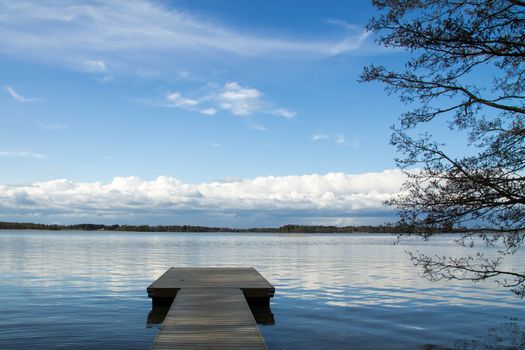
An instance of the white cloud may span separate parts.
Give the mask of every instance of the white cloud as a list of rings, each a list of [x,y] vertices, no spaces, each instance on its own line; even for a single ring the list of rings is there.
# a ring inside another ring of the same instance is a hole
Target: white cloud
[[[330,36],[320,40],[286,34],[276,35],[266,35],[252,34],[242,29],[235,29],[198,15],[170,8],[162,3],[149,0],[96,0],[88,2],[78,2],[66,0],[49,1],[30,0],[26,1],[0,1],[0,36],[2,40],[0,52],[14,56],[34,60],[43,60],[49,63],[64,64],[83,70],[88,66],[98,70],[104,70],[109,62],[116,62],[115,66],[151,63],[151,58],[164,59],[169,63],[174,55],[192,57],[196,54],[208,53],[215,55],[219,53],[246,56],[296,56],[300,55],[329,56],[346,52],[362,50],[368,33],[362,28],[351,33],[342,33],[337,37]]]
[[[4,88],[11,97],[20,102],[30,102],[38,100],[35,98],[28,98],[23,96],[19,94],[10,86],[5,86]]]
[[[380,221],[388,214],[382,205],[383,201],[399,191],[405,177],[400,170],[387,170],[382,172],[359,174],[331,173],[324,175],[317,174],[297,176],[269,176],[250,179],[237,179],[223,182],[219,181],[197,184],[186,184],[174,178],[162,176],[150,181],[135,177],[117,177],[105,184],[99,182],[83,183],[69,181],[64,179],[40,182],[29,185],[0,185],[0,212],[10,213],[12,218],[32,215],[51,216],[55,218],[76,217],[111,218],[124,221],[131,214],[144,218],[153,216],[168,219],[177,215],[182,218],[196,215],[209,224],[213,224],[213,217],[229,216],[234,227],[236,218],[253,218],[252,224],[259,224],[262,217],[267,222],[276,222],[298,218],[304,222],[333,222],[352,217],[358,222],[360,217],[371,216]]]
[[[196,98],[189,98],[184,96],[179,92],[169,92],[164,97],[165,101],[160,105],[171,107],[177,107],[211,116],[215,114],[220,110],[226,111],[235,116],[246,117],[258,112],[266,114],[271,114],[289,118],[295,117],[296,113],[284,108],[274,108],[272,103],[263,99],[263,93],[259,90],[255,88],[243,86],[237,82],[228,82],[221,86],[211,83],[202,88],[208,92]],[[164,102],[169,102],[167,106]]]
[[[238,82],[227,82],[224,86],[222,90],[213,97],[218,101],[220,107],[225,110],[229,110],[233,115],[240,116],[247,116],[260,109],[262,104],[260,99],[263,95],[258,89],[243,87]]]
[[[353,136],[350,141],[347,140],[344,135],[340,134],[340,133],[332,135],[325,134],[321,133],[317,133],[312,136],[312,140],[315,141],[331,141],[335,143],[336,145],[341,146],[346,146],[354,148],[358,148],[359,146],[359,140],[357,137]]]
[[[340,27],[348,31],[352,31],[352,32],[356,31],[360,31],[361,29],[360,27],[353,24],[345,21],[343,20],[332,18],[328,18],[330,19],[325,20],[325,23],[336,26]]]
[[[85,67],[87,71],[97,73],[104,73],[108,71],[107,64],[103,61],[90,60],[86,60],[85,63]]]
[[[4,150],[0,149],[0,157],[8,157],[27,158],[42,159],[47,158],[46,156],[39,153],[32,152],[23,150],[19,151],[8,150]]]
[[[339,145],[343,145],[346,141],[345,137],[341,134],[337,134],[336,136],[335,134],[335,143]]]
[[[270,113],[276,115],[281,116],[285,118],[291,118],[295,117],[297,113],[293,111],[288,110],[284,108],[280,108],[270,111]]]
[[[174,106],[179,107],[192,107],[196,106],[199,102],[199,101],[189,98],[184,97],[178,92],[172,92],[167,94],[166,95],[166,99],[174,105]]]
[[[363,31],[363,32],[353,36],[347,38],[335,45],[331,49],[331,54],[336,55],[346,52],[355,51],[359,49],[371,34],[371,32]]]
[[[326,140],[330,139],[330,136],[325,134],[314,134],[312,137],[312,139],[313,141]]]
[[[217,109],[210,107],[211,108],[207,108],[199,111],[201,112],[200,113],[210,116],[212,116],[216,114],[217,113]]]
[[[262,125],[258,124],[249,124],[249,128],[253,130],[261,131],[265,131],[268,129]]]

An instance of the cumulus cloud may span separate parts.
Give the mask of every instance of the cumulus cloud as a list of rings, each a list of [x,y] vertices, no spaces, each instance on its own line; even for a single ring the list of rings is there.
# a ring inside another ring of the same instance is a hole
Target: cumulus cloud
[[[244,86],[237,82],[228,82],[221,86],[214,84],[209,84],[206,86],[207,92],[198,97],[192,98],[183,95],[179,92],[170,92],[165,95],[165,100],[161,105],[163,106],[176,107],[210,116],[214,115],[220,110],[226,111],[235,116],[246,117],[258,112],[260,113],[277,115],[287,118],[293,118],[297,113],[284,108],[275,108],[270,101],[263,99],[264,93],[255,88]]]
[[[231,111],[232,114],[238,116],[247,116],[260,109],[262,93],[258,90],[253,88],[242,87],[238,82],[230,82],[225,84],[221,92],[220,92],[214,96],[222,109]]]
[[[228,225],[237,226],[236,218],[244,217],[246,223],[251,225],[270,224],[298,218],[302,223],[329,222],[335,223],[353,217],[358,224],[361,217],[372,216],[380,223],[389,215],[382,204],[385,199],[398,192],[405,177],[399,170],[387,170],[382,172],[361,174],[330,173],[323,175],[316,174],[297,176],[272,176],[210,182],[198,184],[188,184],[171,177],[161,176],[154,180],[149,181],[136,177],[117,177],[105,184],[98,182],[80,183],[62,179],[36,183],[29,185],[0,185],[0,207],[3,218],[9,213],[11,219],[37,215],[44,218],[50,215],[56,218],[75,217],[91,217],[95,220],[108,217],[123,221],[131,214],[144,218],[162,216],[166,218],[199,216],[202,221],[212,225],[218,223],[209,218],[227,217],[232,220]]]
[[[17,101],[20,102],[24,103],[25,102],[30,102],[38,100],[35,98],[28,98],[23,96],[18,93],[10,86],[5,86],[4,88],[9,95]]]
[[[242,56],[295,56],[299,55],[328,56],[363,49],[368,32],[363,28],[357,29],[350,33],[345,31],[336,37],[332,35],[320,40],[283,34],[279,35],[267,35],[251,34],[245,30],[232,28],[228,26],[200,16],[166,6],[161,2],[146,0],[97,0],[86,2],[64,0],[50,1],[30,0],[26,1],[0,1],[0,36],[2,40],[0,52],[29,59],[40,59],[51,63],[66,64],[84,70],[90,66],[94,70],[104,71],[108,61],[115,61],[117,65],[128,64],[147,63],[153,56],[146,53],[154,53],[157,59],[184,55],[190,57],[196,53],[207,53],[215,55],[219,53]],[[91,57],[99,57],[95,61]]]

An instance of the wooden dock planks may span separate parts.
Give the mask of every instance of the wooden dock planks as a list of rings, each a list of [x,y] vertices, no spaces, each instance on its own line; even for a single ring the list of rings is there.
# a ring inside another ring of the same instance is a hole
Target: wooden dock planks
[[[152,346],[151,350],[192,349],[268,349],[259,331],[247,301],[247,293],[254,298],[268,299],[273,296],[275,289],[254,268],[171,268],[147,288],[150,297],[157,298],[175,297],[170,309]]]
[[[246,301],[240,289],[230,288],[185,288],[180,291],[171,307],[157,336],[151,349],[156,350],[181,349],[267,349]]]

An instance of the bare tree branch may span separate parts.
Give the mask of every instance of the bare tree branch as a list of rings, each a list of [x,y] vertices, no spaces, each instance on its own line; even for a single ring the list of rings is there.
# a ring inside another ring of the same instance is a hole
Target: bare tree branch
[[[406,62],[404,71],[396,71],[373,65],[364,68],[360,81],[379,81],[385,84],[387,92],[399,94],[401,101],[416,107],[401,116],[400,127],[394,127],[391,142],[402,156],[395,161],[405,171],[409,180],[403,185],[402,193],[386,202],[398,209],[400,220],[399,225],[410,228],[408,234],[417,234],[429,238],[440,230],[458,228],[462,233],[457,242],[463,245],[474,237],[480,237],[486,245],[499,245],[499,257],[490,260],[479,254],[462,258],[452,257],[431,257],[420,254],[411,254],[413,262],[422,269],[423,275],[432,280],[445,279],[471,280],[475,282],[487,279],[497,279],[502,286],[512,287],[517,294],[524,296],[525,286],[525,271],[500,269],[500,263],[506,255],[515,253],[525,241],[525,2],[517,0],[372,0],[381,13],[369,22],[368,29],[379,34],[379,44],[391,47],[405,48],[414,55]],[[467,131],[469,150],[462,154],[449,154],[445,142],[438,142],[428,133],[413,135],[415,127],[421,126],[436,118],[445,118],[449,123],[452,133],[456,130]]]

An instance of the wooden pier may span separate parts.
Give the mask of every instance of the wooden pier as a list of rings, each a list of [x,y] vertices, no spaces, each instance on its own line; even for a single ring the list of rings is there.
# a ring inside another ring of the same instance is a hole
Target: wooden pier
[[[264,340],[260,334],[248,303],[269,304],[269,299],[274,296],[275,288],[253,268],[176,268],[172,267],[148,287],[148,294],[152,299],[153,305],[165,305],[171,303],[171,307],[151,348],[153,350],[184,349],[267,349]]]

